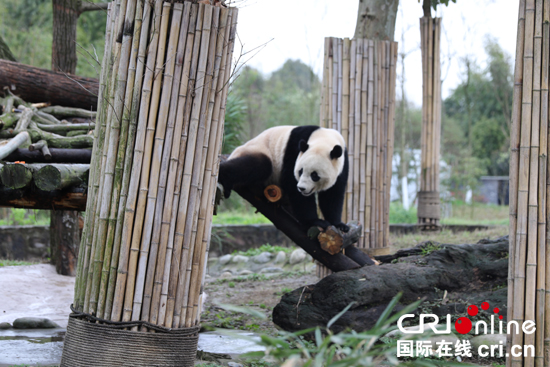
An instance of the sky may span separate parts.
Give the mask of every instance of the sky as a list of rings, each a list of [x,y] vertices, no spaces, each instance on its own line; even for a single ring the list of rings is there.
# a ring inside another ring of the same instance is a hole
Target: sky
[[[267,75],[280,68],[287,59],[299,59],[311,67],[321,77],[324,37],[353,37],[356,21],[359,0],[234,0],[233,4],[239,8],[238,31],[238,41],[235,45],[235,56],[240,55],[239,61],[256,68]],[[484,69],[486,58],[483,45],[488,37],[495,39],[514,62],[519,0],[457,0],[447,6],[439,5],[436,16],[442,17],[442,97],[446,98],[460,82],[464,71],[461,61],[464,57],[468,57]],[[405,52],[405,91],[407,99],[420,108],[421,102],[421,65],[419,19],[422,15],[421,3],[416,0],[401,0],[398,11],[395,38],[399,43],[399,52]],[[398,79],[401,73],[398,65]]]

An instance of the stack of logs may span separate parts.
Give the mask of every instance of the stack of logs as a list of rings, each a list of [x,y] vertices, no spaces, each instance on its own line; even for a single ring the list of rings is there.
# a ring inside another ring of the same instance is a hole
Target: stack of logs
[[[418,194],[418,208],[417,213],[419,226],[425,230],[435,230],[440,228],[439,171],[440,144],[441,134],[441,85],[440,50],[441,18],[422,17],[420,21],[423,80],[423,91],[421,149],[421,167],[420,190]]]
[[[180,3],[138,0],[112,2],[107,25],[105,54],[100,84],[98,114],[90,175],[89,196],[75,291],[75,309],[104,319],[115,321],[142,321],[171,328],[193,327],[199,322],[202,287],[210,235],[214,191],[217,181],[217,167],[223,133],[223,125],[237,18],[237,9],[186,2]],[[124,24],[134,24],[133,29],[127,29]]]
[[[353,39],[325,38],[325,45],[323,85],[321,98],[320,126],[338,129],[345,139],[349,156],[349,176],[342,222],[357,221],[364,224],[364,231],[358,245],[374,255],[381,255],[389,249],[389,210],[393,147],[397,43],[386,41],[376,41],[364,39]]]
[[[29,104],[6,91],[9,95],[0,101],[3,112],[0,118],[0,158],[4,163],[0,164],[0,205],[37,209],[67,209],[84,210],[86,201],[86,190],[93,137],[90,133],[94,128],[95,113],[83,109],[57,106],[47,106],[43,104]]]

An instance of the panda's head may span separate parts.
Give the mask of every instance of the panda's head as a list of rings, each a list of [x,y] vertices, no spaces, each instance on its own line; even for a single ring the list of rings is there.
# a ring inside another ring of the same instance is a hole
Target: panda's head
[[[301,140],[299,144],[300,152],[295,164],[294,170],[294,174],[297,181],[297,190],[305,196],[309,196],[317,192],[325,191],[334,185],[344,166],[344,154],[345,144],[343,138],[336,130],[328,129],[319,129],[314,132],[307,141]]]

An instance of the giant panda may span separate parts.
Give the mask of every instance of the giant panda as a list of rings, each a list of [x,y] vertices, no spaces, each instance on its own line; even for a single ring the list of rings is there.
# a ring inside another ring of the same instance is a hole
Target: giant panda
[[[348,226],[341,221],[341,217],[348,175],[348,158],[344,139],[338,131],[317,126],[277,126],[264,131],[256,137],[235,149],[226,161],[220,164],[218,181],[223,188],[224,196],[228,198],[234,185],[266,184],[277,184],[289,198],[293,213],[297,220],[308,227],[317,226],[324,229],[332,225],[345,232],[349,230]],[[318,218],[315,194],[317,194],[319,207],[325,219]]]

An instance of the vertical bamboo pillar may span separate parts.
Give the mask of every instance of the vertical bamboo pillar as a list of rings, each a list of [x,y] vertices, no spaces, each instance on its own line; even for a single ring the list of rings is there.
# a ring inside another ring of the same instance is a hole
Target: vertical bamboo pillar
[[[420,190],[418,194],[418,223],[423,229],[430,230],[438,229],[440,220],[439,185],[439,164],[441,120],[441,83],[440,60],[440,44],[441,18],[422,17],[420,20],[421,40],[423,87],[421,148],[421,167]]]
[[[363,224],[364,232],[357,246],[367,249],[372,255],[385,254],[389,249],[389,206],[393,149],[394,111],[397,46],[395,42],[360,39],[351,40],[347,39],[325,38],[323,77],[320,111],[320,126],[335,128],[342,133],[346,141],[349,159],[349,172],[343,221],[356,220]],[[318,276],[323,277],[331,272],[327,269],[319,265]]]
[[[550,239],[550,231],[546,221],[550,212],[550,206],[548,198],[550,194],[548,160],[548,131],[549,116],[548,106],[549,100],[548,89],[550,46],[550,0],[521,0],[519,6],[511,138],[510,169],[510,242],[508,297],[508,322],[515,321],[520,325],[519,333],[508,334],[507,345],[507,353],[511,352],[512,348],[517,345],[534,347],[534,356],[529,353],[507,358],[507,366],[550,366],[550,311],[547,307],[550,303],[550,266],[547,265]],[[521,326],[524,322],[534,322],[536,326],[536,333],[523,333]]]
[[[107,25],[106,42],[99,101],[88,205],[75,291],[75,310],[101,318],[103,323],[127,321],[134,331],[170,331],[165,329],[196,328],[200,318],[200,300],[209,243],[214,190],[216,185],[226,101],[231,73],[231,63],[237,23],[237,9],[190,2],[180,2],[133,0],[117,0],[110,7]]]

